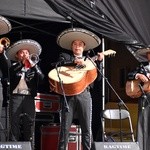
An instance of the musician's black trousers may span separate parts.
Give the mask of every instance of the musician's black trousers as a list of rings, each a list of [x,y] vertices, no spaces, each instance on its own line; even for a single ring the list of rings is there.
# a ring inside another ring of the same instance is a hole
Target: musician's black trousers
[[[34,98],[32,96],[28,95],[20,95],[14,94],[16,95],[11,95],[10,104],[10,137],[9,137],[11,141],[31,141],[32,147],[33,147],[34,130],[35,122],[34,124],[35,116],[35,107]]]
[[[139,106],[138,111],[138,122],[137,137],[137,141],[139,142],[140,150],[150,150],[150,93],[148,93],[146,98],[142,97],[139,99],[138,108]],[[144,141],[144,145],[143,147],[143,143]]]
[[[1,116],[2,110],[3,98],[3,89],[1,81],[1,78],[0,81],[0,123],[1,121]]]
[[[61,115],[61,128],[59,142],[58,149],[61,150],[66,150],[66,146],[68,142],[69,128],[70,130],[71,125],[75,115],[76,115],[79,121],[80,127],[81,125],[82,136],[82,140],[83,150],[90,150],[91,146],[92,135],[91,130],[92,105],[92,101],[90,93],[88,89],[85,90],[85,91],[78,95],[74,96],[66,96],[69,107],[69,112],[63,109]],[[64,108],[64,105],[63,106]]]

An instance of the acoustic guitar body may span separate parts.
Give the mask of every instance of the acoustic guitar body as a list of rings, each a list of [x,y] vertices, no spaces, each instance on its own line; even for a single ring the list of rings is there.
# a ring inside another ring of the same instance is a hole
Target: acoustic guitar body
[[[49,72],[48,77],[49,77],[50,89],[55,92],[62,95],[65,94],[66,96],[70,96],[74,95],[79,94],[85,90],[87,86],[93,82],[96,79],[97,75],[97,70],[92,62],[87,60],[86,65],[85,67],[80,69],[76,68],[73,66],[62,66],[54,69]]]
[[[126,93],[129,97],[133,98],[137,98],[141,96],[142,94],[141,90],[140,89],[139,85],[141,81],[139,80],[130,80],[132,81],[127,81],[126,83],[126,87],[125,91],[126,89]]]

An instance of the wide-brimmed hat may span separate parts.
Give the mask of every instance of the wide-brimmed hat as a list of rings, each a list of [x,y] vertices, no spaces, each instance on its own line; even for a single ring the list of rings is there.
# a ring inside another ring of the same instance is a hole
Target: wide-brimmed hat
[[[71,46],[72,42],[76,40],[80,40],[84,42],[86,45],[85,51],[95,48],[100,45],[101,41],[99,37],[97,35],[90,31],[80,28],[71,28],[64,30],[57,38],[57,44],[61,47],[68,50],[71,50]]]
[[[29,50],[30,54],[35,54],[40,55],[40,54],[42,50],[41,45],[37,42],[33,40],[29,39],[24,39],[19,41],[18,41],[8,48],[6,52],[7,57],[11,60],[16,60],[16,54],[19,50],[24,49],[25,49]]]
[[[5,17],[1,16],[0,17],[0,35],[6,34],[6,33],[10,32],[10,31],[12,28],[11,24]]]
[[[147,57],[146,56],[146,55],[149,51],[150,53],[150,47],[146,48],[140,49],[136,51],[136,54],[143,56]]]

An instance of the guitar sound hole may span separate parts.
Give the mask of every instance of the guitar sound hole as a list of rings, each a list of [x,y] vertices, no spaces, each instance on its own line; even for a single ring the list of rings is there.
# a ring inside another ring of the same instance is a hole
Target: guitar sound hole
[[[67,76],[73,78],[73,76],[70,76],[72,75],[64,71],[60,71],[60,75],[61,73],[62,75]]]
[[[86,65],[76,65],[75,68],[78,69],[82,69],[86,67]]]

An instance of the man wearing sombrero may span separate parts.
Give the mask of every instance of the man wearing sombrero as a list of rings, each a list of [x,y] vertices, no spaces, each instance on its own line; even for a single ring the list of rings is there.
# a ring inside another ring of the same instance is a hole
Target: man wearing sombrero
[[[30,57],[33,54],[39,57],[40,54],[42,49],[39,43],[33,40],[29,39],[24,39],[19,41],[18,41],[11,46],[7,51],[7,55],[8,59],[12,60],[12,65],[10,69],[10,122],[10,140],[13,141],[31,141],[32,147],[34,150],[34,142],[33,140],[35,120],[35,110],[34,97],[36,96],[39,83],[44,77],[44,76],[36,62]],[[22,128],[19,127],[21,126]]]
[[[92,102],[90,92],[90,86],[87,86],[84,90],[77,94],[76,95],[66,96],[66,98],[69,110],[68,111],[64,110],[65,105],[63,102],[65,101],[63,96],[62,99],[62,105],[61,122],[61,126],[59,142],[58,149],[61,150],[65,150],[68,140],[69,130],[71,126],[73,120],[76,115],[81,127],[82,135],[82,140],[83,150],[90,150],[91,148],[92,136],[91,126],[92,116]],[[86,51],[90,50],[100,45],[100,40],[98,36],[91,32],[87,30],[79,28],[72,28],[64,31],[58,36],[57,40],[57,44],[61,47],[67,50],[70,50],[71,54],[62,53],[60,57],[60,61],[63,57],[64,64],[77,67],[77,69],[81,68],[86,66],[86,60],[87,58],[83,56],[83,52]],[[97,61],[102,61],[103,57],[103,53],[98,53]]]
[[[4,40],[8,38],[0,38],[0,123],[1,121],[1,116],[2,106],[3,102],[5,105],[7,101],[7,95],[8,97],[7,93],[8,81],[8,73],[9,63],[5,54],[6,51],[9,45],[9,40],[7,44],[7,39],[6,41]],[[0,17],[0,35],[3,35],[9,33],[11,30],[12,29],[11,24],[5,17],[1,16]],[[6,101],[3,101],[4,100]]]
[[[143,57],[146,62],[141,63],[139,67],[138,67],[134,70],[128,74],[128,79],[129,81],[134,80],[132,81],[137,81],[139,87],[138,90],[139,97],[138,106],[138,116],[137,133],[137,141],[139,144],[140,150],[149,150],[150,148],[150,80],[150,48],[143,48],[145,49],[140,49],[136,51],[137,56],[138,56],[142,58]]]

